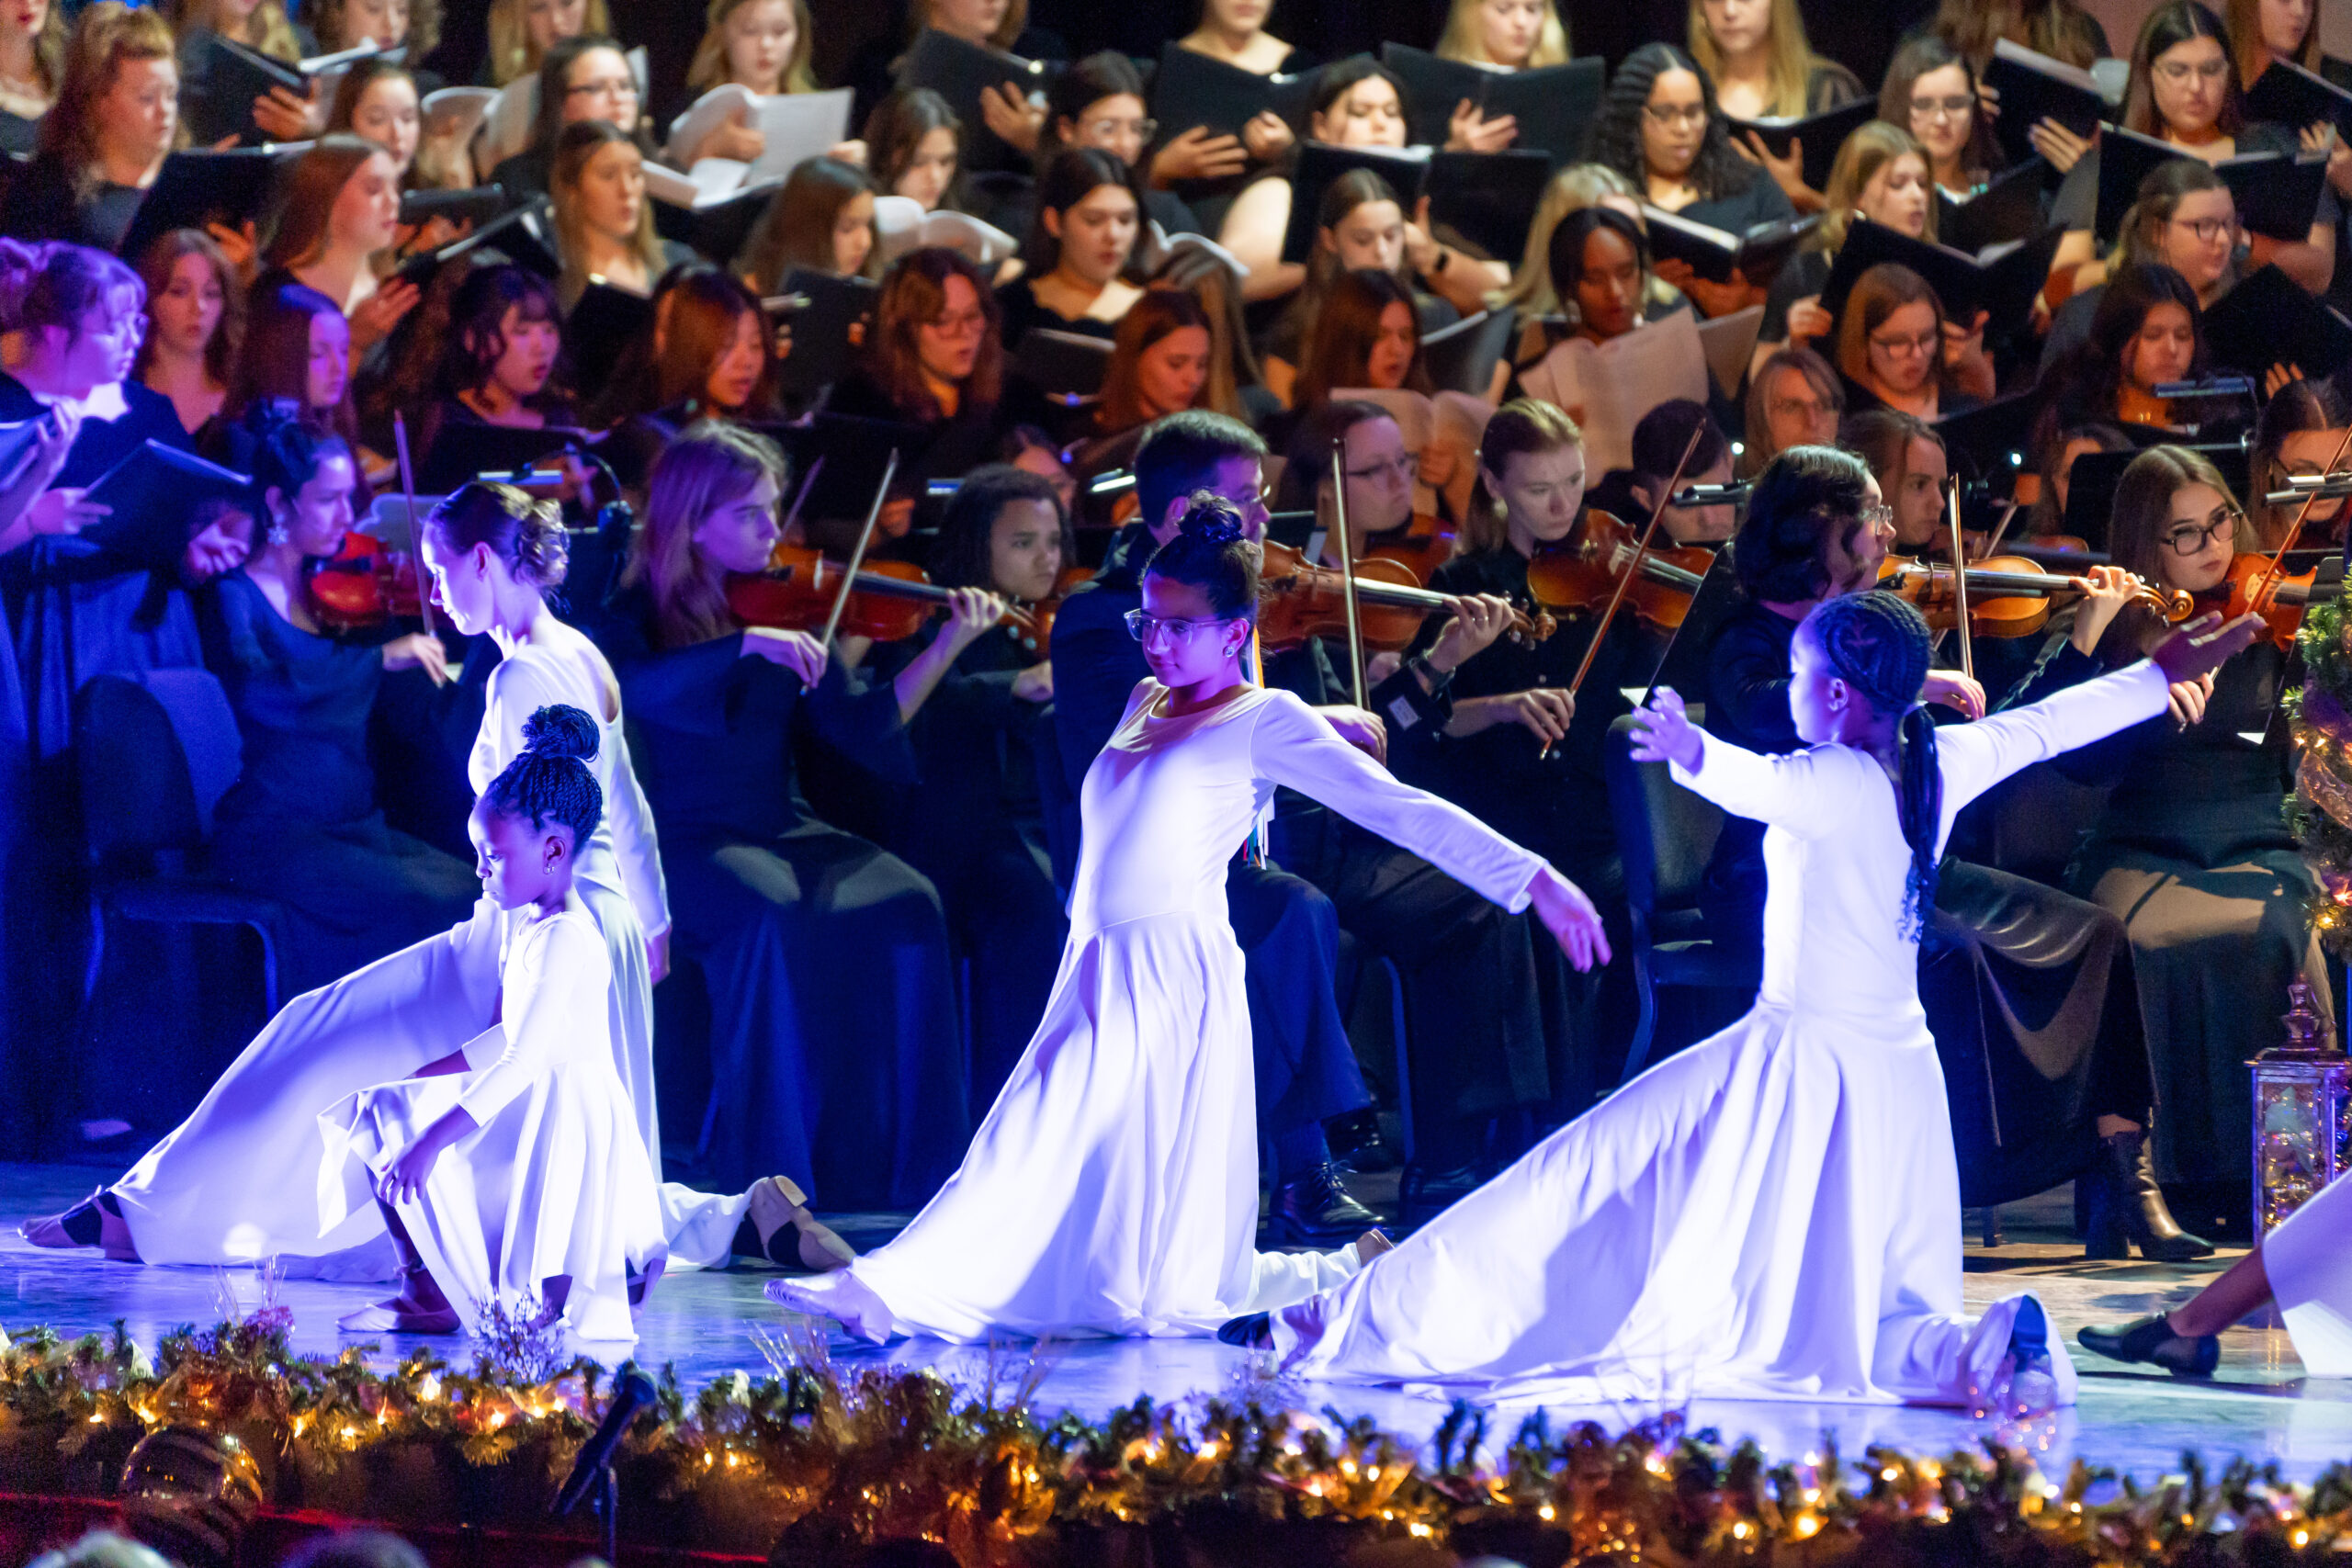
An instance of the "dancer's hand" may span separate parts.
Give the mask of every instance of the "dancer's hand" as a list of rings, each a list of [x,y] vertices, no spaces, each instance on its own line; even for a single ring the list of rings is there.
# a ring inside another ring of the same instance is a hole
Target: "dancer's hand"
[[[1637,762],[1667,761],[1682,767],[1686,773],[1696,773],[1703,761],[1703,742],[1700,731],[1690,721],[1681,697],[1670,688],[1661,687],[1654,692],[1648,705],[1632,714],[1633,736],[1631,754]]]
[[[2207,614],[2173,630],[2152,649],[2149,656],[2170,684],[2178,684],[2219,669],[2231,658],[2253,644],[2266,627],[2261,616],[2249,613],[2225,625],[2218,614]]]
[[[671,931],[666,928],[660,933],[647,937],[646,942],[650,983],[658,985],[670,972]]]
[[[1611,956],[1600,916],[1584,891],[1547,865],[1536,876],[1530,887],[1533,910],[1578,971],[1589,971],[1598,964],[1606,964]]]
[[[375,1195],[387,1205],[397,1205],[421,1197],[429,1174],[439,1155],[449,1145],[478,1126],[471,1115],[461,1108],[454,1108],[436,1120],[416,1141],[393,1162],[378,1183]]]

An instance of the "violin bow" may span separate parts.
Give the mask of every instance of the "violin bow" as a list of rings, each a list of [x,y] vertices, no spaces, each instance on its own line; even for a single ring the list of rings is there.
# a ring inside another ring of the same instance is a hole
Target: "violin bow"
[[[1331,464],[1338,555],[1342,575],[1345,615],[1348,637],[1351,687],[1354,705],[1363,707],[1367,702],[1364,656],[1351,544],[1346,514],[1343,438],[1332,447]]]
[[[830,656],[849,598],[899,465],[899,455],[895,446],[891,451],[883,478],[876,491],[830,610],[820,640],[820,647]]]
[[[1962,675],[1973,681],[1973,638],[1969,617],[1964,546],[1961,517],[1959,487],[1956,482],[1950,485],[1948,496],[1948,514],[1952,555],[1956,616]]]
[[[418,516],[412,468],[403,415],[396,411],[393,417],[396,457],[400,472],[410,534],[409,550],[412,570],[418,581],[420,617],[424,633],[437,638],[438,631],[431,605],[432,590],[425,579],[421,561],[421,522]]]
[[[2304,501],[2278,547],[2272,554],[2267,566],[2249,596],[2249,609],[2261,607],[2283,573],[2283,558],[2297,543],[2309,513],[2319,499],[2321,487],[2315,486]],[[2335,451],[2323,473],[2323,479],[2335,475],[2352,446],[2352,429],[2348,431]]]
[[[813,459],[796,493],[791,505],[779,526],[779,544],[797,523],[806,500],[812,491],[814,484],[825,463],[825,457],[820,454]]]
[[[1686,468],[1693,457],[1707,425],[1703,422],[1694,429],[1638,542],[1633,560],[1620,578],[1566,691],[1571,702],[1577,697],[1631,584],[1647,559],[1655,534],[1671,500],[1679,492]]]

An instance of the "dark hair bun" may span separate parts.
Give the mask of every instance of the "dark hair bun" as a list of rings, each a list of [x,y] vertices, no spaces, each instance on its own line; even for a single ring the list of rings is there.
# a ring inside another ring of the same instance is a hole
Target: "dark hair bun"
[[[588,760],[596,754],[599,743],[598,728],[590,716],[578,707],[567,705],[548,705],[537,709],[522,728],[526,756]]]
[[[1234,503],[1218,494],[1204,490],[1195,491],[1179,527],[1182,535],[1214,546],[1225,546],[1242,542],[1246,533],[1241,513]]]

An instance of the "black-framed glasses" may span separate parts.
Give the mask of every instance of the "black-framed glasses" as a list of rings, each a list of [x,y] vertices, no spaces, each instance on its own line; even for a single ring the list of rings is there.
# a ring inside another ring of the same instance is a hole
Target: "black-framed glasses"
[[[2242,514],[2233,509],[2224,508],[2214,512],[2204,525],[2188,525],[2174,527],[2164,536],[2164,543],[2177,556],[2193,557],[2211,545],[2233,540]]]

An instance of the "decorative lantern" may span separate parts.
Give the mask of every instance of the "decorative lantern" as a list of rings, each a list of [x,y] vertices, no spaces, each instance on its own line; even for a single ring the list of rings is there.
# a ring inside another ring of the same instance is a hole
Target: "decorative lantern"
[[[2284,1045],[2265,1049],[2248,1063],[2253,1074],[2254,1228],[2256,1239],[2266,1236],[2316,1192],[2342,1174],[2352,1153],[2352,1062],[2336,1043],[2331,1017],[2322,1010],[2311,984],[2299,978],[2289,987],[2290,1010],[2281,1017],[2288,1035]]]

